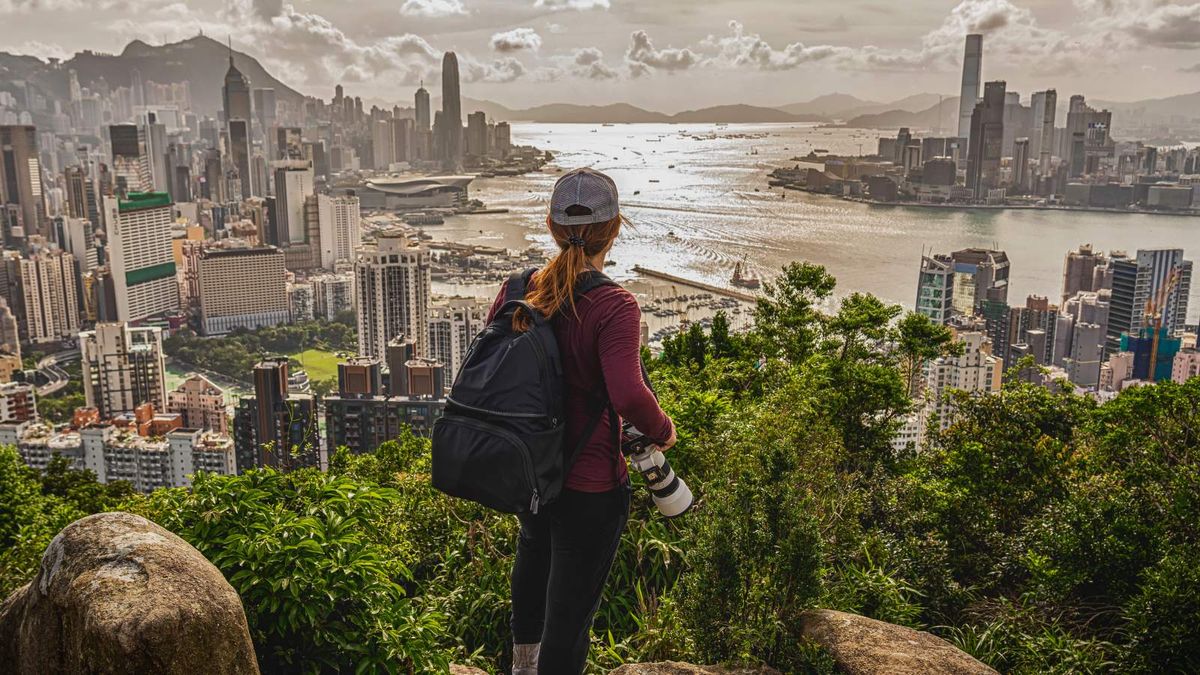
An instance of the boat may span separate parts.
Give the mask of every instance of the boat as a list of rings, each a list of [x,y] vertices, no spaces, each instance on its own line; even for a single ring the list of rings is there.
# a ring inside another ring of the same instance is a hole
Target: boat
[[[735,286],[750,289],[757,289],[761,286],[761,282],[749,269],[748,265],[744,265],[744,260],[736,262],[730,283]]]
[[[633,194],[635,195],[639,195],[640,194],[640,190],[635,190]]]
[[[674,167],[676,166],[675,164],[671,164],[667,167],[670,169],[676,168]]]
[[[657,183],[661,181],[658,179],[649,179],[649,182],[652,183]]]

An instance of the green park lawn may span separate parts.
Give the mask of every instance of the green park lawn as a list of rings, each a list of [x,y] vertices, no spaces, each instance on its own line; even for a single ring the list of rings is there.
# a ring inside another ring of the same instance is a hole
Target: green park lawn
[[[289,355],[289,357],[299,362],[312,381],[317,381],[337,378],[337,366],[340,360],[335,353],[318,349],[308,349],[301,352]]]

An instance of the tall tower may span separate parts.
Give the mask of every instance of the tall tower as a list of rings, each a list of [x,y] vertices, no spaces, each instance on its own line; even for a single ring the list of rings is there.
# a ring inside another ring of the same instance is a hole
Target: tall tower
[[[982,34],[970,34],[966,37],[961,86],[958,134],[958,138],[969,138],[972,114],[980,95],[982,52]]]
[[[448,172],[457,172],[461,170],[462,150],[462,121],[458,64],[456,54],[452,52],[446,52],[443,59],[442,80],[442,101],[443,165]]]
[[[130,192],[124,198],[104,197],[110,266],[116,300],[117,321],[131,322],[179,310],[179,298],[172,242],[173,204],[168,194],[155,192]]]
[[[42,234],[48,231],[44,223],[46,219],[46,209],[43,197],[41,169],[38,149],[36,128],[32,126],[0,126],[0,222],[4,219],[2,213],[7,205],[16,205],[21,216],[25,235]]]
[[[223,89],[223,102],[231,155],[239,174],[243,198],[253,195],[250,162],[251,125],[252,115],[250,86],[248,81],[234,64],[234,55],[230,45],[229,67],[225,75]]]
[[[364,246],[355,264],[355,291],[357,296],[358,355],[384,361],[387,344],[395,338],[403,336],[415,343],[418,356],[428,356],[428,317],[431,280],[430,255],[426,248],[409,244],[402,232],[388,232],[377,235],[375,246]]]
[[[1057,97],[1056,90],[1049,89],[1034,94],[1031,101],[1033,110],[1033,126],[1031,138],[1033,145],[1031,151],[1039,161],[1039,171],[1042,176],[1048,176],[1050,172],[1051,159],[1053,152]]]
[[[997,186],[999,169],[1002,155],[1003,125],[1006,83],[1001,80],[986,83],[983,100],[976,105],[972,115],[968,151],[967,182],[966,186],[972,189],[977,199],[986,196],[988,190]]]
[[[429,131],[431,123],[430,102],[430,96],[428,91],[424,88],[422,83],[421,87],[415,92],[415,107],[416,125],[417,131]]]

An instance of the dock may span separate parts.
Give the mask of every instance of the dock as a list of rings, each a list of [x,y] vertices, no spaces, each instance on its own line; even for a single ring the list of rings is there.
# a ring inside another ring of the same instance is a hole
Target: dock
[[[663,280],[699,289],[720,295],[752,303],[757,301],[756,295],[717,286],[689,279],[664,272],[643,267],[635,264],[633,271],[644,276]]]

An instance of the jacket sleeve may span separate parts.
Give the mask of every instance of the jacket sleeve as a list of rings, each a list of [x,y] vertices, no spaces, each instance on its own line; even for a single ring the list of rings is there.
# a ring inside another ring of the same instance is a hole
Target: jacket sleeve
[[[660,407],[653,393],[643,380],[640,357],[640,309],[632,295],[622,291],[614,300],[614,309],[603,313],[603,318],[599,327],[598,344],[600,364],[609,398],[616,412],[649,438],[657,442],[665,442],[670,436],[673,429],[673,422]]]

